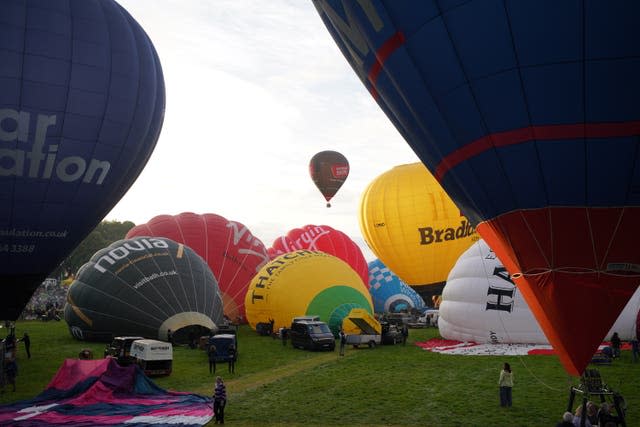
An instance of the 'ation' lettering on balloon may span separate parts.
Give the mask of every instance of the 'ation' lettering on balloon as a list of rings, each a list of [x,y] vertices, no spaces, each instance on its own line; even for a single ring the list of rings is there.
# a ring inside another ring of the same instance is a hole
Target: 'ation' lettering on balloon
[[[30,152],[19,143],[16,148],[0,148],[0,176],[27,176],[31,178],[38,178],[51,179],[53,175],[64,182],[73,182],[81,179],[85,183],[93,183],[101,186],[109,171],[111,166],[110,162],[93,159],[87,160],[79,156],[73,156],[58,158],[58,145],[51,144],[45,147],[45,142],[48,128],[56,124],[57,116],[51,115],[37,114],[34,137]],[[10,109],[0,109],[0,141],[25,143],[29,142],[32,113]]]

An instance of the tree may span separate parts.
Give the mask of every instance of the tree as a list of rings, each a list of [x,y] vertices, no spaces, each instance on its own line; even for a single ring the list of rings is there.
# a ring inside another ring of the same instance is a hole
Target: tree
[[[96,227],[74,250],[60,265],[53,274],[54,277],[66,276],[68,274],[75,274],[79,268],[87,262],[97,251],[106,247],[118,240],[124,239],[128,231],[136,225],[130,221],[118,222],[120,221],[102,221]]]

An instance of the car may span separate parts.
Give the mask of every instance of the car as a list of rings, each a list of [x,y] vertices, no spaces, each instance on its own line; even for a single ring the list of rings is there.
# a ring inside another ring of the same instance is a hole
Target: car
[[[335,351],[335,339],[328,325],[324,322],[320,321],[298,320],[294,320],[288,332],[291,343],[294,348],[300,348],[308,350],[322,350]]]
[[[403,336],[402,338],[402,333],[397,324],[381,321],[380,323],[382,327],[382,344],[389,345],[397,344],[402,342]]]
[[[114,337],[110,345],[105,348],[104,355],[105,358],[110,357],[116,358],[119,364],[125,366],[134,362],[134,358],[130,354],[132,345],[134,341],[144,339],[144,337],[138,336],[117,336],[119,337]]]

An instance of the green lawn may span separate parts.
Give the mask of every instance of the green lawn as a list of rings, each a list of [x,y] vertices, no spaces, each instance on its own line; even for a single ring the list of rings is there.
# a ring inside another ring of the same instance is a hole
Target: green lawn
[[[260,425],[297,425],[316,426],[339,425],[504,426],[553,426],[559,420],[567,405],[569,387],[578,383],[566,374],[555,356],[452,356],[427,352],[412,344],[437,336],[437,329],[411,330],[408,345],[382,346],[375,349],[347,349],[346,357],[339,357],[337,352],[308,352],[283,346],[279,341],[259,336],[246,325],[239,330],[239,357],[235,374],[228,374],[226,365],[217,367],[226,381],[229,400],[225,416],[227,423],[243,426]],[[25,330],[31,335],[32,358],[27,360],[22,343],[19,347],[19,372],[16,392],[6,391],[0,398],[2,404],[33,397],[44,389],[65,358],[75,358],[83,347],[93,348],[95,357],[101,357],[105,345],[79,342],[70,337],[64,322],[17,322],[16,333],[20,338]],[[213,387],[213,376],[209,375],[205,352],[182,347],[174,349],[174,373],[168,377],[155,379],[164,388],[210,395]],[[638,376],[640,372],[640,363],[632,364],[629,351],[624,353],[612,366],[599,367],[604,381],[624,396],[628,405],[627,426],[640,425]],[[511,364],[515,375],[514,406],[508,409],[499,407],[497,380],[503,361]],[[4,336],[7,330],[1,329],[0,335]]]

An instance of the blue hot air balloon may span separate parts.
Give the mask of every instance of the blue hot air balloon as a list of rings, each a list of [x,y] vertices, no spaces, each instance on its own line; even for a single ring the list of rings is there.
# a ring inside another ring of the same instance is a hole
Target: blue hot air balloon
[[[640,283],[640,252],[636,249],[639,236],[640,204],[640,73],[640,2],[615,2],[532,0],[440,1],[407,2],[391,0],[360,2],[344,0],[313,0],[319,14],[347,60],[394,125],[507,267],[569,374],[581,375],[602,339]]]
[[[0,171],[0,319],[16,319],[38,285],[102,219],[125,193],[141,172],[155,146],[163,122],[165,101],[164,81],[159,59],[149,38],[132,17],[113,0],[90,1],[74,0],[22,1],[0,0]]]
[[[408,311],[412,309],[421,309],[425,307],[424,299],[412,288],[401,280],[397,275],[390,270],[378,259],[368,263],[369,273],[369,279],[370,291],[374,305],[374,311],[378,313]]]

